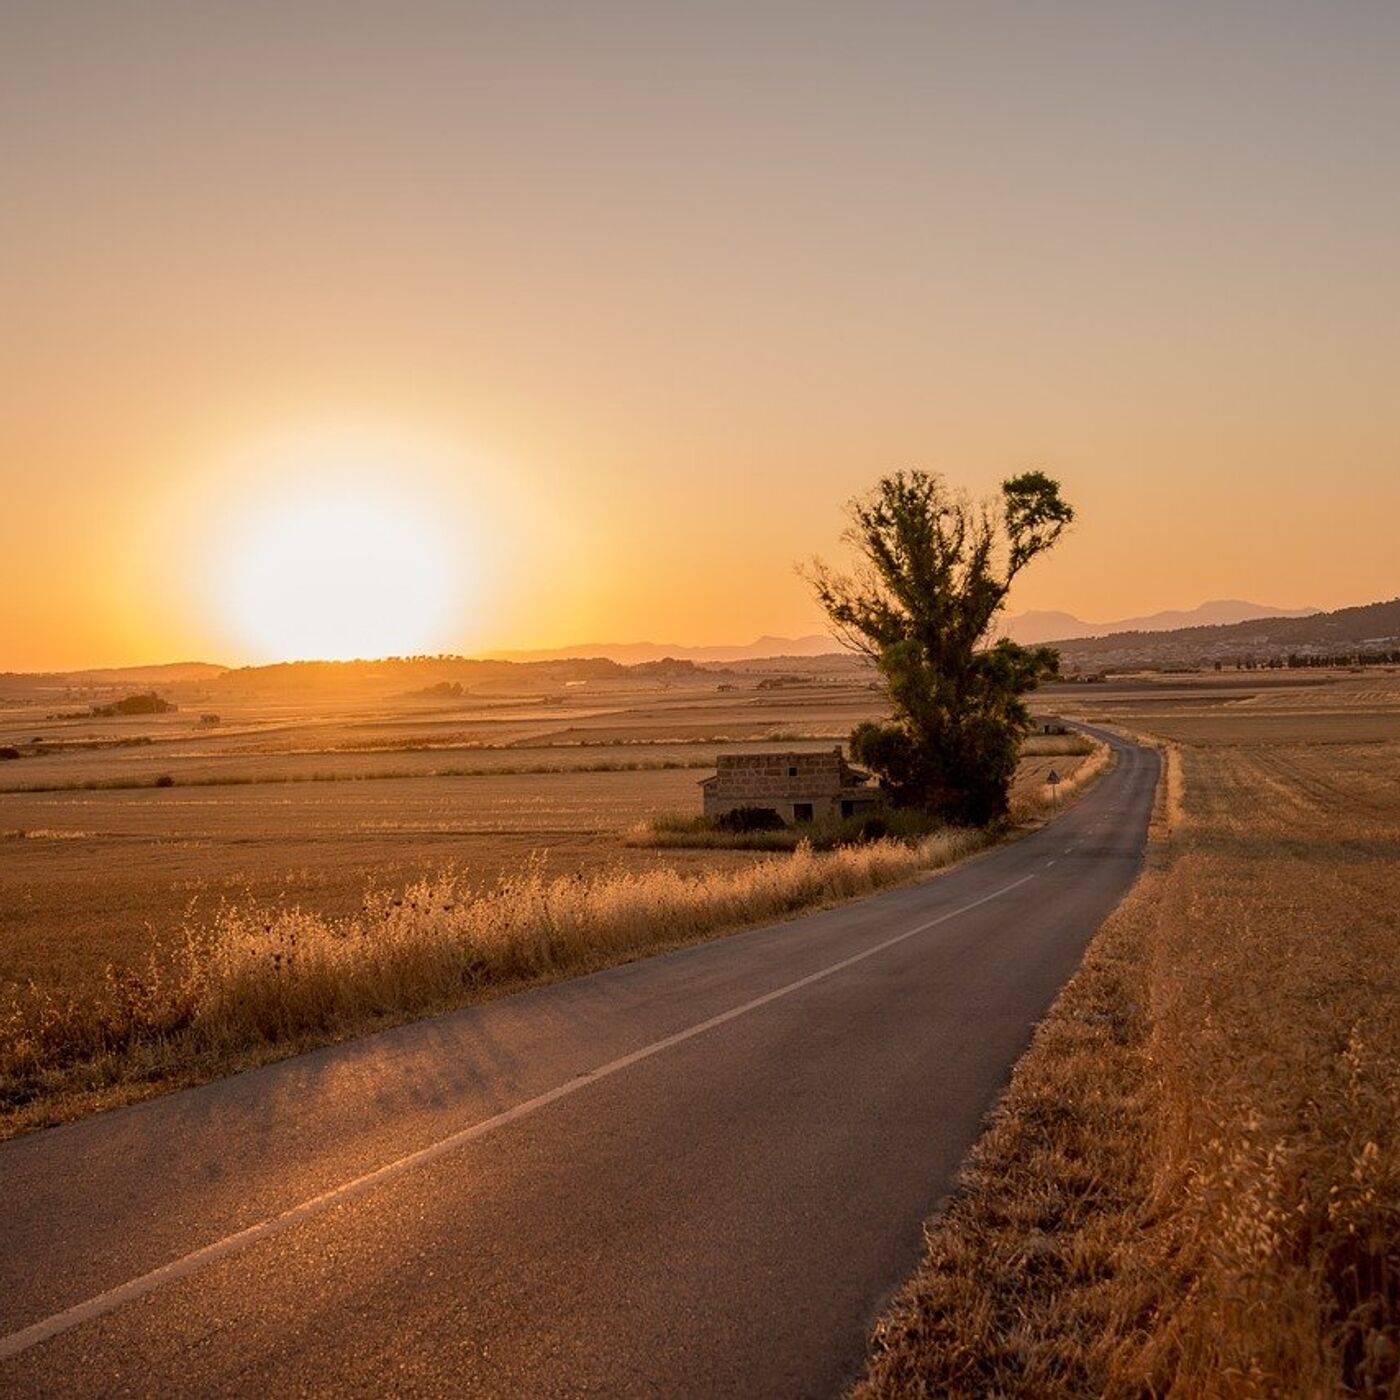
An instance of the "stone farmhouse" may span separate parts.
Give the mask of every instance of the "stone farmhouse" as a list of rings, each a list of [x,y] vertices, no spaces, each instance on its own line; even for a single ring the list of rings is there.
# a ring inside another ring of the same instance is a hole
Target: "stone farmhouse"
[[[787,825],[848,817],[873,810],[881,800],[880,791],[870,774],[847,763],[839,746],[827,751],[720,754],[717,760],[717,773],[701,781],[704,815],[714,818],[740,808],[773,809]]]

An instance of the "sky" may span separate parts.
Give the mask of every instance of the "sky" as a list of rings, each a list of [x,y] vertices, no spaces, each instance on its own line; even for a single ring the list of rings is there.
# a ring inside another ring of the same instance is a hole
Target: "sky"
[[[936,469],[977,496],[1029,466],[1055,475],[1079,511],[1075,531],[1017,585],[1012,609],[1058,608],[1095,621],[1232,596],[1280,606],[1342,607],[1399,593],[1400,421],[1394,402],[1400,359],[1400,6],[1374,0],[1045,3],[587,3],[319,0],[0,0],[0,669],[522,647],[644,639],[696,644],[817,631],[819,617],[793,564],[837,549],[842,502],[896,466]]]

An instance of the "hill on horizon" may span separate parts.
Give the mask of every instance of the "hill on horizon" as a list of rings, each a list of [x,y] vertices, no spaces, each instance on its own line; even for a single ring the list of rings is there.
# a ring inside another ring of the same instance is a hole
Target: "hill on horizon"
[[[1060,651],[1063,671],[1162,666],[1179,667],[1279,660],[1295,655],[1306,659],[1331,656],[1400,655],[1400,597],[1391,600],[1302,616],[1274,616],[1225,625],[1202,625],[1165,631],[1129,630],[1094,638],[1065,638],[1049,639]]]
[[[853,660],[830,635],[811,634],[795,638],[764,635],[745,645],[680,646],[647,642],[582,644],[552,649],[499,651],[472,656],[366,658],[348,661],[289,661],[234,667],[200,661],[39,672],[0,672],[0,683],[23,692],[213,683],[332,684],[399,679],[411,672],[426,685],[443,680],[501,678],[516,672],[555,679],[662,671],[668,662],[678,674],[688,669],[749,671],[817,665],[824,671]],[[1090,624],[1064,612],[1030,611],[1008,617],[1000,632],[1024,644],[1051,643],[1060,649],[1066,669],[1100,669],[1108,667],[1208,664],[1215,660],[1286,655],[1292,649],[1308,655],[1351,649],[1386,650],[1400,638],[1400,599],[1329,611],[1280,609],[1238,600],[1214,600],[1187,611],[1167,611],[1114,623]]]
[[[723,644],[688,646],[672,643],[660,644],[652,642],[618,643],[587,643],[549,649],[516,649],[487,652],[483,659],[525,663],[534,662],[600,658],[628,665],[665,660],[690,660],[701,664],[828,655],[842,650],[834,638],[823,633],[790,638],[766,634],[745,645]]]
[[[1000,632],[1027,646],[1060,639],[1101,637],[1124,632],[1159,632],[1197,626],[1217,626],[1267,618],[1308,616],[1321,611],[1315,607],[1279,608],[1240,599],[1209,600],[1192,609],[1165,610],[1154,614],[1094,623],[1062,611],[1029,611],[1008,616]],[[766,634],[745,645],[722,644],[690,646],[673,643],[636,642],[586,643],[551,649],[512,649],[487,652],[482,659],[524,662],[603,658],[627,665],[668,659],[693,661],[703,664],[824,656],[841,652],[841,646],[830,634],[816,633],[791,638]]]
[[[216,663],[183,661],[129,666],[115,666],[84,668],[72,670],[16,671],[0,671],[0,682],[22,683],[26,689],[103,689],[124,686],[145,686],[149,687],[214,680],[230,668]]]
[[[1243,600],[1221,599],[1205,601],[1194,609],[1161,611],[1153,614],[1098,623],[1086,621],[1066,612],[1033,610],[1008,616],[1001,629],[1002,634],[1026,646],[1072,638],[1093,638],[1128,632],[1163,632],[1192,627],[1228,625],[1274,617],[1301,617],[1319,613],[1318,608],[1279,608]]]

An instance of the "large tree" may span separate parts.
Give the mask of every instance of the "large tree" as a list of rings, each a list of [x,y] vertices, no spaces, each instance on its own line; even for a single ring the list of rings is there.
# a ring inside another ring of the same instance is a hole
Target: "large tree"
[[[1003,482],[999,498],[978,504],[950,489],[940,475],[921,471],[902,471],[882,478],[871,492],[850,502],[846,537],[860,559],[854,574],[840,574],[818,561],[808,573],[817,597],[844,643],[871,658],[883,678],[894,715],[890,722],[860,724],[851,736],[852,757],[878,774],[896,804],[920,808],[955,822],[984,824],[1005,814],[1021,741],[1031,722],[1022,697],[1058,670],[1058,655],[1051,647],[1025,648],[1005,638],[989,643],[991,628],[1016,577],[1032,560],[1052,547],[1074,517],[1056,482],[1041,472],[1028,472]]]

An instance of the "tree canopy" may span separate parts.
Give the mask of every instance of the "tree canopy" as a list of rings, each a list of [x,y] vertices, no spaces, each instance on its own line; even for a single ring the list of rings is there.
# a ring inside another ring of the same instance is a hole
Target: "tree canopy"
[[[1056,481],[1036,470],[1003,481],[999,498],[975,504],[937,474],[912,469],[883,477],[869,493],[850,502],[846,538],[859,558],[855,573],[842,574],[817,561],[808,574],[816,595],[842,642],[872,658],[884,681],[894,713],[891,722],[860,724],[851,736],[852,756],[878,774],[896,804],[922,808],[953,821],[982,824],[1005,814],[1020,743],[1031,722],[1022,697],[1058,670],[1058,654],[1049,647],[1026,648],[1004,638],[989,644],[990,631],[1014,580],[1033,559],[1053,547],[1074,516]]]

